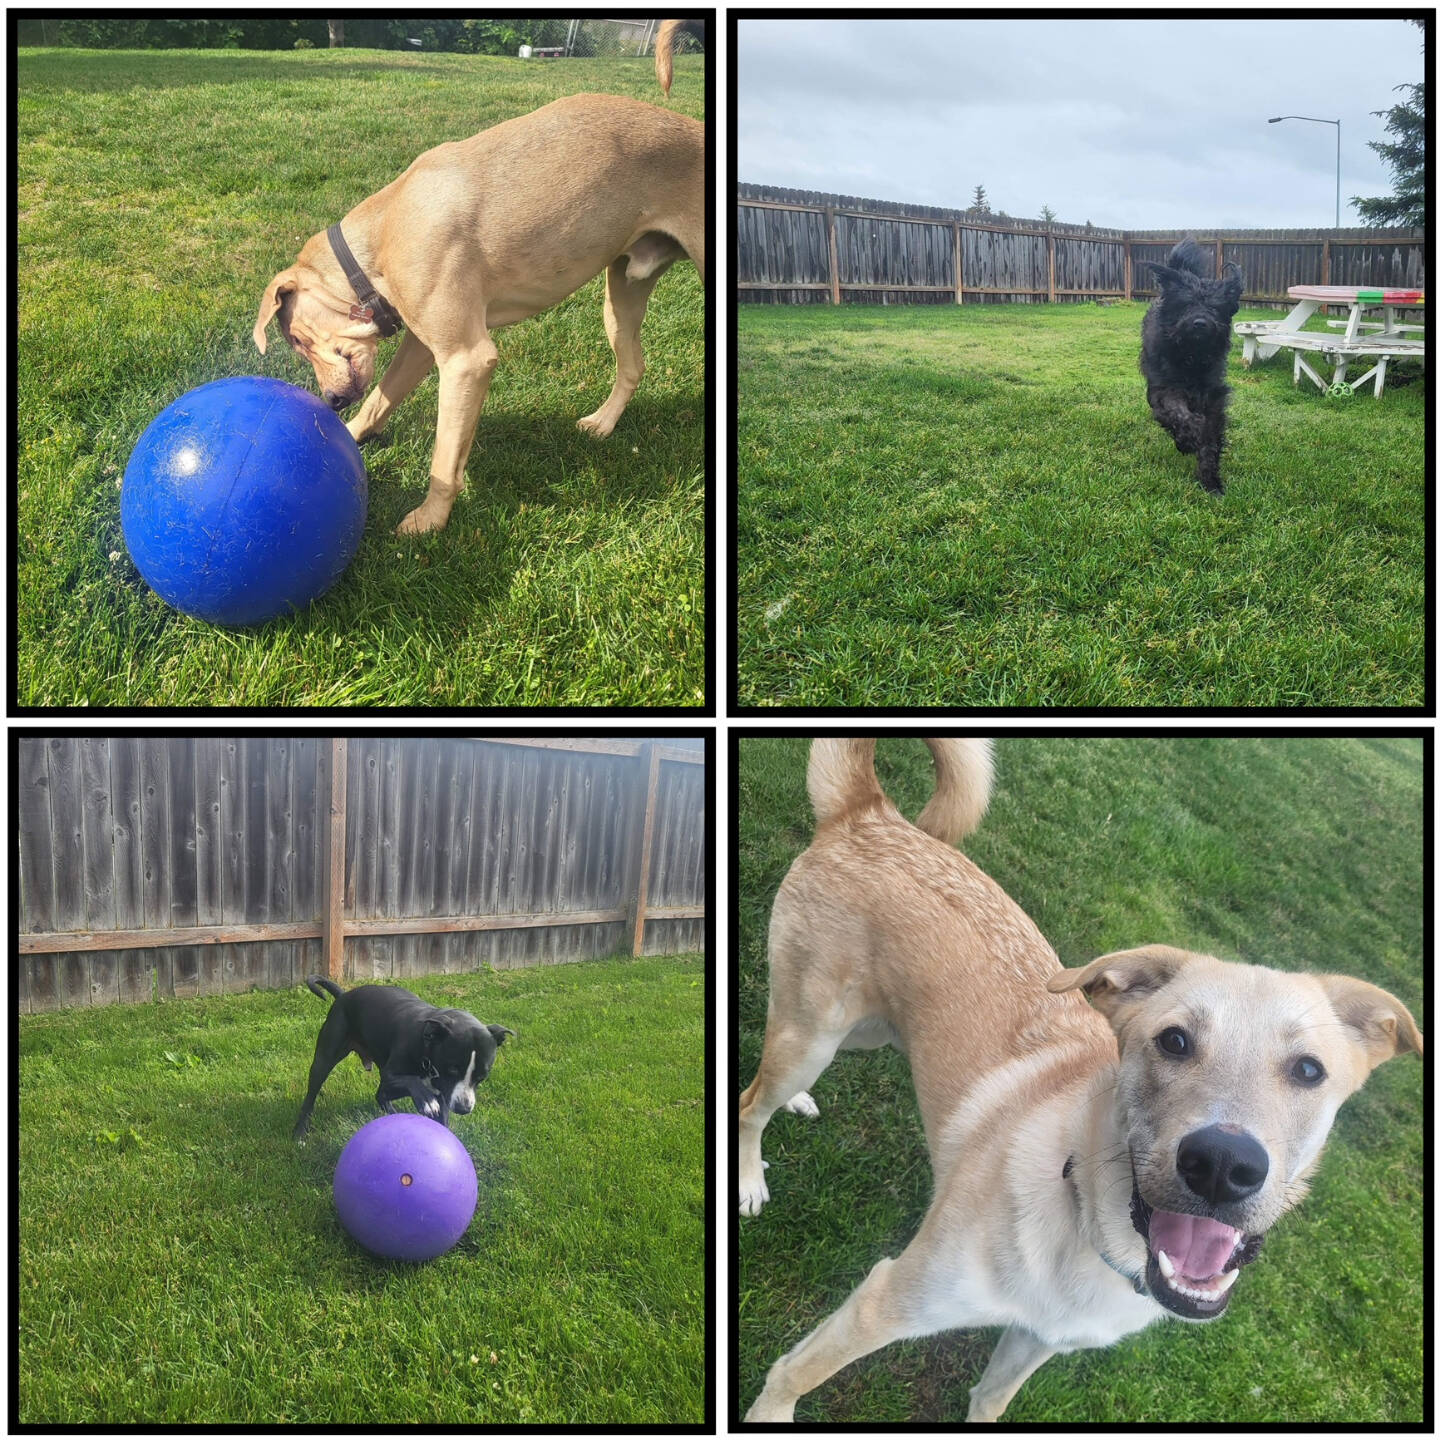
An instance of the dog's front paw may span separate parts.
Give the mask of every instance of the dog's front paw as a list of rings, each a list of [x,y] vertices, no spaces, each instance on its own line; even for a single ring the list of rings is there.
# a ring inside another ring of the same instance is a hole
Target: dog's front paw
[[[757,1177],[747,1177],[742,1175],[740,1183],[740,1215],[754,1216],[759,1214],[763,1206],[770,1198],[763,1174],[764,1168],[768,1168],[768,1162],[762,1162],[762,1171]]]
[[[770,1395],[769,1383],[744,1417],[746,1423],[794,1423],[794,1400],[778,1400]]]
[[[619,415],[608,415],[604,406],[601,409],[577,421],[578,428],[599,438],[607,437],[612,433]]]
[[[440,530],[446,525],[450,511],[450,506],[438,506],[428,499],[423,503],[414,509],[405,517],[397,528],[396,534],[423,534]]]
[[[801,1091],[782,1107],[785,1111],[801,1115],[810,1118],[817,1118],[820,1112],[816,1103],[808,1092]]]
[[[424,1103],[422,1113],[433,1119],[438,1119],[440,1112],[440,1106],[437,1100],[426,1100]]]

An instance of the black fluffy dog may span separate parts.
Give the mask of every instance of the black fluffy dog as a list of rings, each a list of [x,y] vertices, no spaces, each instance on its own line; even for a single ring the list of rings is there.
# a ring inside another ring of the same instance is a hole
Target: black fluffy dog
[[[1180,453],[1197,454],[1197,480],[1212,494],[1224,492],[1218,466],[1224,439],[1226,405],[1229,391],[1224,381],[1233,319],[1244,287],[1240,268],[1227,263],[1220,279],[1211,279],[1204,251],[1189,237],[1174,246],[1165,265],[1146,261],[1158,277],[1159,293],[1143,317],[1140,368],[1147,381],[1147,398],[1155,419],[1170,433]]]

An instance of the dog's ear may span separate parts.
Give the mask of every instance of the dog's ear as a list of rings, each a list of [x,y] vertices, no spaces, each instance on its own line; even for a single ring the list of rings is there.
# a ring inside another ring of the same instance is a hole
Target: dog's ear
[[[507,1036],[512,1036],[516,1033],[507,1027],[500,1025],[488,1025],[487,1028],[495,1042],[497,1048],[502,1045]]]
[[[1243,273],[1238,265],[1228,262],[1222,272],[1223,292],[1227,300],[1232,301],[1237,307],[1243,293],[1244,285]]]
[[[1364,1053],[1368,1071],[1398,1054],[1412,1053],[1423,1057],[1423,1037],[1406,1006],[1386,991],[1367,982],[1340,975],[1322,974],[1314,977],[1324,988],[1332,1006],[1350,1038]]]
[[[1048,979],[1047,989],[1054,993],[1080,988],[1097,1010],[1116,1026],[1116,1019],[1130,1004],[1147,997],[1170,982],[1177,972],[1193,958],[1191,953],[1166,946],[1153,945],[1102,956],[1078,969],[1061,971]]]
[[[285,296],[297,288],[297,279],[294,270],[290,269],[275,275],[263,295],[253,333],[253,339],[261,355],[266,353],[266,329],[281,307]]]

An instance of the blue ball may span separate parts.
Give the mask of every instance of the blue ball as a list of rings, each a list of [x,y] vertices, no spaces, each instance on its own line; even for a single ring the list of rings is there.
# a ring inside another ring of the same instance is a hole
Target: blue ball
[[[126,544],[135,565],[152,589],[174,609],[213,623],[232,626],[252,624],[305,607],[338,579],[357,551],[366,519],[367,481],[361,453],[339,418],[310,392],[271,378],[244,377],[220,380],[191,390],[164,410],[143,433],[127,464],[122,487],[121,518]]]
[[[432,1259],[454,1247],[469,1225],[477,1203],[477,1180],[473,1164],[463,1144],[444,1124],[414,1112],[397,1112],[379,1117],[359,1129],[343,1149],[334,1177],[334,1200],[341,1223],[362,1246],[381,1257],[416,1262]]]

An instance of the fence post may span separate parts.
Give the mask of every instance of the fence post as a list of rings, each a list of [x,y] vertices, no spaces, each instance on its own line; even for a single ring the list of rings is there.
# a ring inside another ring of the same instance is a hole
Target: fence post
[[[1047,235],[1048,292],[1048,303],[1055,304],[1055,239],[1053,231]]]
[[[649,766],[635,907],[636,913],[632,952],[633,957],[642,954],[646,913],[655,809],[658,787],[658,776],[660,760],[660,742],[652,741],[649,745]]]
[[[326,862],[322,884],[322,945],[327,976],[337,982],[343,980],[344,912],[344,879],[346,822],[347,740],[335,737],[330,743],[328,797],[329,824],[327,828]]]
[[[831,275],[832,303],[838,306],[840,302],[840,285],[838,273],[838,255],[836,235],[836,218],[834,206],[828,206],[825,210],[827,228]]]
[[[961,232],[958,221],[952,220],[952,228],[954,235],[955,276],[956,290],[955,301],[957,305],[963,305]]]

